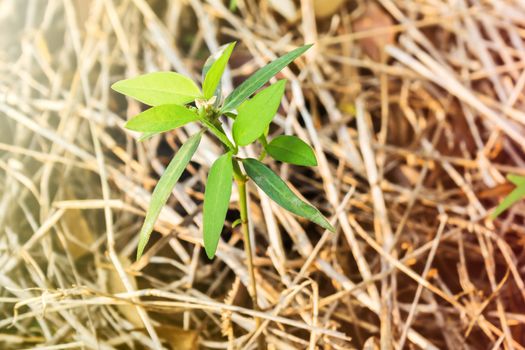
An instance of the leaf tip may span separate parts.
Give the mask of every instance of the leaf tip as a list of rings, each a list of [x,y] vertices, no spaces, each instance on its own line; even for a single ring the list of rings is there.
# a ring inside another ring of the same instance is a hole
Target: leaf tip
[[[133,130],[133,125],[132,120],[134,119],[129,119],[131,120],[126,121],[124,125],[124,129],[125,128],[129,130]],[[131,126],[130,128],[130,124],[131,122]]]
[[[320,218],[320,220],[318,221],[313,221],[317,224],[323,228],[333,233],[337,232],[336,231],[335,227],[331,224],[330,223],[326,217],[325,217],[320,213],[319,212]],[[318,211],[318,210],[316,207],[315,209]]]
[[[124,128],[128,129],[129,130],[138,132],[140,131],[145,131],[140,128],[141,125],[139,124],[141,124],[139,120],[137,120],[137,116],[135,116],[135,117],[129,120],[124,124]]]
[[[111,85],[110,88],[115,91],[121,93],[121,90],[122,80],[120,80],[116,82]]]
[[[502,207],[501,203],[489,216],[490,220],[494,220],[498,217],[505,211],[509,208]]]
[[[489,216],[489,219],[492,221],[496,220],[498,217],[503,211],[501,210],[497,210],[493,211]]]
[[[215,256],[215,250],[208,249],[205,245],[205,251],[207,256],[209,260],[213,260]]]

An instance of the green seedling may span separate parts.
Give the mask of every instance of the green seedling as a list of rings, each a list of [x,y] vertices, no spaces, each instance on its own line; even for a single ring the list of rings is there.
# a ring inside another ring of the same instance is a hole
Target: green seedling
[[[278,175],[262,162],[266,154],[278,161],[305,166],[317,166],[315,154],[307,144],[295,136],[279,136],[268,143],[266,139],[268,128],[278,109],[285,91],[286,79],[263,88],[266,83],[285,67],[311,47],[307,44],[278,58],[254,73],[223,100],[221,94],[221,79],[235,44],[234,42],[224,46],[204,64],[202,89],[189,78],[174,72],[156,72],[116,82],[111,88],[152,107],[126,122],[126,128],[142,133],[141,141],[156,134],[172,130],[188,123],[199,123],[203,128],[187,140],[173,158],[153,191],[150,206],[139,236],[137,259],[142,255],[155,223],[173,188],[197,149],[204,132],[211,132],[224,145],[224,153],[211,166],[206,184],[203,208],[203,240],[206,253],[210,259],[215,256],[228,209],[233,181],[237,184],[239,196],[239,207],[240,217],[234,224],[240,224],[243,233],[252,288],[250,292],[256,307],[256,292],[249,235],[246,182],[250,179],[271,199],[288,211],[311,221],[330,231],[334,229],[325,217],[314,207],[297,196]],[[258,159],[248,158],[244,159],[238,156],[239,147],[251,145],[256,142],[262,143],[262,153]],[[223,126],[223,116],[233,119],[232,140],[225,134]]]
[[[516,186],[516,187],[511,193],[507,195],[494,211],[491,215],[491,218],[494,219],[498,217],[498,216],[509,208],[518,201],[525,197],[525,176],[521,176],[512,174],[509,174],[507,177],[508,180]]]

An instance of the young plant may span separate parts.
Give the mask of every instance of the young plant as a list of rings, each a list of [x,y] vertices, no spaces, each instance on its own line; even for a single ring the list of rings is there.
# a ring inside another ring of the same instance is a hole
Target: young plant
[[[202,89],[189,78],[174,72],[156,72],[116,82],[111,88],[152,107],[126,122],[126,128],[143,133],[141,140],[149,138],[153,135],[180,127],[191,122],[201,123],[202,129],[187,140],[173,158],[153,191],[150,206],[140,233],[136,259],[141,257],[157,219],[173,188],[197,149],[203,133],[209,131],[223,144],[225,152],[211,166],[206,184],[203,209],[203,243],[207,255],[211,260],[215,255],[229,205],[233,180],[238,184],[240,223],[244,238],[251,288],[250,292],[256,308],[256,290],[249,233],[246,182],[250,179],[278,205],[331,231],[335,230],[318,210],[295,195],[281,178],[261,161],[266,154],[279,161],[304,166],[316,166],[317,162],[313,151],[305,142],[294,136],[278,136],[269,143],[265,140],[267,130],[278,109],[285,90],[286,79],[258,91],[276,74],[311,47],[306,45],[296,49],[273,61],[253,74],[223,100],[221,94],[221,79],[235,44],[234,42],[224,46],[207,60],[203,69],[203,80]],[[250,145],[255,142],[260,142],[264,150],[259,159],[237,157],[239,147]],[[221,119],[222,115],[233,119],[232,140],[225,134]]]

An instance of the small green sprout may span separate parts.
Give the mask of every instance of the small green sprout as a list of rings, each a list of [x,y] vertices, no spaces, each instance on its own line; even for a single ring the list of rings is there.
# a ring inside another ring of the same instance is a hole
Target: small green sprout
[[[497,218],[498,216],[509,208],[518,201],[525,197],[525,176],[521,176],[512,174],[507,175],[507,179],[517,187],[511,192],[511,193],[507,195],[494,211],[491,215],[491,220]]]
[[[294,136],[280,136],[267,143],[266,138],[267,130],[278,109],[285,90],[286,79],[258,91],[276,74],[311,47],[306,45],[296,49],[273,61],[253,74],[223,100],[221,94],[221,79],[235,45],[235,41],[224,46],[204,64],[202,89],[189,78],[174,72],[156,72],[116,82],[112,87],[116,91],[133,98],[151,107],[128,121],[125,126],[131,130],[143,133],[140,141],[157,134],[172,130],[192,122],[201,123],[202,130],[189,138],[172,159],[154,190],[144,223],[140,232],[137,259],[142,255],[155,223],[173,188],[197,149],[204,132],[209,131],[223,144],[225,151],[211,166],[206,184],[203,208],[203,240],[206,253],[210,260],[215,255],[229,205],[233,181],[235,180],[239,189],[239,209],[242,217],[235,222],[242,224],[246,239],[248,228],[245,184],[250,179],[277,204],[292,213],[307,219],[330,231],[335,231],[328,221],[316,208],[297,197],[277,174],[261,162],[266,154],[279,161],[304,166],[316,166],[317,162],[314,152],[305,142]],[[249,158],[243,159],[237,156],[239,147],[250,145],[258,141],[264,147],[260,159]],[[232,140],[225,133],[222,124],[221,115],[233,119]]]

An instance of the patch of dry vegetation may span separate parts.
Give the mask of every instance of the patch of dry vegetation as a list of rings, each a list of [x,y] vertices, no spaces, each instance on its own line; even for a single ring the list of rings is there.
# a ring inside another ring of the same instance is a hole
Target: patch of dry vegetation
[[[234,13],[222,1],[68,0],[0,2],[0,348],[5,349],[118,349],[168,347],[175,349],[254,349],[258,335],[264,337],[270,349],[424,348],[475,349],[525,349],[525,289],[523,203],[492,223],[487,214],[512,187],[504,181],[507,173],[525,174],[525,103],[522,92],[525,84],[525,7],[520,1],[342,1],[341,7],[326,8],[321,1],[239,1]],[[208,261],[201,246],[202,182],[221,145],[208,135],[163,212],[148,252],[137,262],[132,262],[142,220],[152,189],[171,156],[195,129],[194,124],[141,144],[122,126],[143,107],[110,91],[112,81],[155,70],[175,70],[196,78],[207,54],[231,39],[240,41],[224,86],[226,93],[262,64],[308,41],[317,45],[281,75],[292,82],[270,134],[283,132],[300,136],[314,146],[320,166],[309,170],[283,165],[280,175],[326,214],[339,230],[334,235],[293,216],[271,203],[254,185],[250,189],[261,311],[253,312],[245,286],[248,281],[240,232],[227,224],[215,261]],[[261,327],[255,330],[254,315],[264,320]]]

